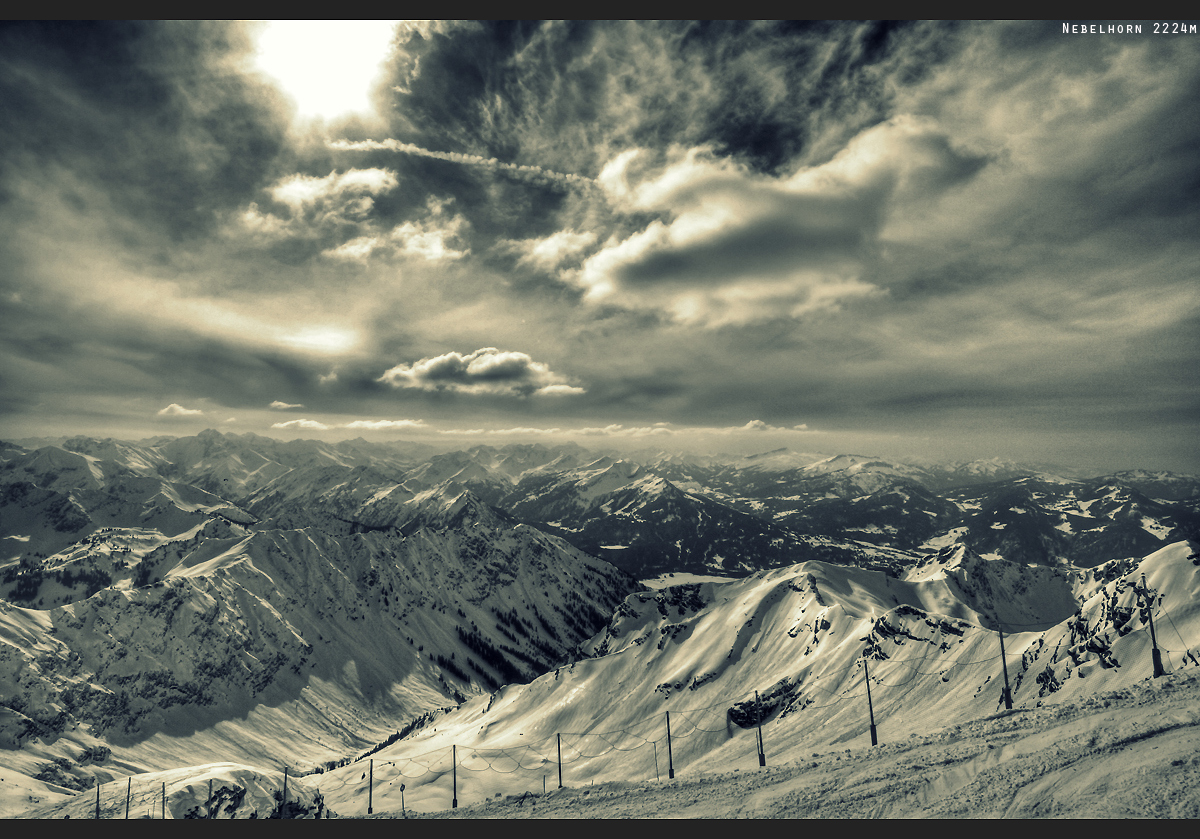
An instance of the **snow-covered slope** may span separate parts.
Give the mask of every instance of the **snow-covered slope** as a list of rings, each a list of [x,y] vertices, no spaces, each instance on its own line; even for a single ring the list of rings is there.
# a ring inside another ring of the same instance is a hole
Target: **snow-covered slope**
[[[813,563],[758,574],[729,584],[686,586],[632,595],[588,648],[593,657],[471,702],[376,755],[376,807],[406,783],[409,807],[443,809],[449,800],[452,753],[460,763],[458,798],[469,800],[529,790],[542,774],[556,781],[560,743],[565,784],[647,779],[666,775],[669,759],[676,772],[753,765],[758,720],[773,762],[798,760],[815,750],[866,746],[870,741],[867,672],[876,727],[887,742],[983,719],[1003,710],[1003,661],[1008,672],[1016,708],[1073,700],[1138,683],[1152,675],[1149,625],[1137,606],[1140,578],[1145,574],[1169,670],[1200,667],[1187,646],[1200,639],[1200,576],[1190,544],[1178,543],[1136,562],[1104,566],[1085,573],[1042,568],[1022,578],[1019,565],[978,568],[987,561],[960,554],[915,579],[897,580],[879,573]],[[322,782],[339,810],[355,813],[358,765]],[[1000,657],[1000,636],[989,627],[1000,620],[1007,656]],[[1180,633],[1168,646],[1163,626]],[[667,755],[668,714],[673,738]]]

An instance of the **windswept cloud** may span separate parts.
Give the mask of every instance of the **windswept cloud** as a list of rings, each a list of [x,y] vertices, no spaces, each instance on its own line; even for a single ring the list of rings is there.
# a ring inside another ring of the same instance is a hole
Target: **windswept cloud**
[[[270,403],[269,407],[273,410],[286,410],[297,409],[305,407],[303,404],[295,403],[288,403],[276,400]]]
[[[172,403],[157,412],[158,416],[170,417],[191,416],[198,416],[203,414],[203,411],[199,409],[188,409],[177,403]]]
[[[376,229],[373,217],[376,197],[395,190],[399,183],[397,175],[388,169],[350,169],[344,172],[331,171],[327,176],[319,177],[298,173],[282,178],[266,189],[268,207],[252,201],[237,214],[234,222],[226,229],[227,235],[263,244],[287,240],[313,240],[344,239],[347,231],[369,233]],[[341,246],[353,251],[353,245],[348,242]]]
[[[469,255],[470,250],[465,243],[469,224],[461,214],[447,212],[446,208],[452,202],[431,197],[427,200],[428,214],[425,218],[404,222],[385,234],[360,236],[323,252],[324,256],[338,260],[364,262],[375,256],[388,255],[422,260],[431,263],[458,261]]]
[[[786,179],[760,174],[704,148],[672,149],[663,160],[644,150],[629,150],[606,164],[598,179],[614,207],[627,214],[652,213],[661,216],[622,240],[614,237],[566,278],[583,288],[589,300],[665,310],[678,320],[718,324],[835,308],[845,300],[879,293],[878,288],[860,278],[866,264],[874,261],[881,234],[892,212],[912,201],[933,202],[945,190],[971,176],[984,164],[983,158],[956,149],[934,122],[903,115],[861,133],[827,164],[801,169]]]
[[[582,388],[569,387],[564,377],[554,372],[544,363],[535,361],[525,353],[500,350],[489,346],[466,355],[453,352],[407,364],[396,365],[377,379],[396,388],[412,388],[430,391],[446,391],[473,394],[524,396],[537,395],[558,396],[584,392]]]
[[[521,240],[514,240],[498,243],[498,249],[503,252],[515,254],[518,259],[518,263],[524,266],[547,272],[554,271],[568,261],[577,260],[582,253],[597,242],[597,234],[592,231],[561,230],[547,237]]]

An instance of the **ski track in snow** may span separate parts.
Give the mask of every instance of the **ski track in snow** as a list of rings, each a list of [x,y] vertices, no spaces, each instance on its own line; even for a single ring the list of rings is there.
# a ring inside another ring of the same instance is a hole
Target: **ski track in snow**
[[[427,813],[405,812],[411,818],[909,818],[1200,818],[1200,798],[1194,793],[1200,780],[1200,673],[1181,673],[1093,697],[1079,703],[1018,710],[890,744],[881,730],[882,745],[815,754],[780,764],[768,755],[768,765],[718,773],[698,773],[660,782],[608,783],[492,799],[484,803]],[[374,818],[400,818],[401,812],[375,812]]]

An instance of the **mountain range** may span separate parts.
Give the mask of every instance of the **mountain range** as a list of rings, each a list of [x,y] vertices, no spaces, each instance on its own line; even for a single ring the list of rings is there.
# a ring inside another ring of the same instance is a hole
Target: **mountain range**
[[[410,805],[446,807],[448,776],[431,756],[472,749],[477,770],[466,790],[511,791],[548,771],[551,743],[568,731],[577,754],[567,778],[652,777],[664,712],[682,726],[673,759],[696,769],[744,756],[759,724],[768,725],[777,755],[852,742],[866,730],[855,703],[870,679],[881,700],[877,719],[896,736],[997,713],[1002,661],[1017,705],[1061,701],[1149,677],[1149,621],[1157,614],[1174,637],[1164,648],[1169,669],[1196,667],[1200,478],[1157,471],[1085,476],[996,460],[945,464],[775,451],[751,457],[594,451],[578,446],[480,446],[450,453],[417,443],[287,441],[207,431],[192,437],[125,442],[81,437],[0,444],[0,748],[5,751],[4,813],[70,801],[124,776],[171,778],[166,808],[178,816],[196,810],[198,778],[217,777],[225,789],[260,790],[271,771],[309,775],[308,811],[361,812],[362,757],[387,765],[384,800],[408,777]],[[246,793],[226,814],[271,813],[269,796]],[[506,775],[490,751],[514,756],[520,770]]]

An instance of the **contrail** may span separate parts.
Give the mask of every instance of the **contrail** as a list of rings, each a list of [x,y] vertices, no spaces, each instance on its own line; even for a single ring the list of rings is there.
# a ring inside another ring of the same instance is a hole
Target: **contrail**
[[[595,187],[596,183],[593,179],[579,175],[559,172],[532,165],[518,165],[476,155],[428,150],[410,143],[406,143],[391,139],[379,141],[375,140],[355,141],[340,140],[328,142],[328,147],[338,150],[351,151],[365,151],[386,150],[469,165],[482,166],[504,170],[533,179],[544,179],[578,186]]]

